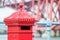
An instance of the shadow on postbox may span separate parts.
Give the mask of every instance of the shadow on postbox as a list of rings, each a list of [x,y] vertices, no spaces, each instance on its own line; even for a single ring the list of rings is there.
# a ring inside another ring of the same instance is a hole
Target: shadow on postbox
[[[18,10],[20,11],[15,12],[11,15],[8,17],[4,19],[5,24],[8,26],[8,40],[32,40],[32,26],[33,26],[35,22],[35,18],[30,15],[27,11],[23,10]]]

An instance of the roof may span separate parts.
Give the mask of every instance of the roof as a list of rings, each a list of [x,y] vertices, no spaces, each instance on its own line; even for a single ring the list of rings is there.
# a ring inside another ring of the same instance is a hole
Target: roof
[[[26,11],[24,10],[20,11],[22,10],[15,12],[11,15],[6,18],[5,17],[5,21],[34,21],[34,17],[33,17]]]
[[[34,25],[35,20],[36,21],[34,17],[30,15],[27,11],[23,10],[18,10],[20,11],[15,12],[11,15],[4,19],[5,24],[8,25],[13,25],[11,26],[16,25]]]

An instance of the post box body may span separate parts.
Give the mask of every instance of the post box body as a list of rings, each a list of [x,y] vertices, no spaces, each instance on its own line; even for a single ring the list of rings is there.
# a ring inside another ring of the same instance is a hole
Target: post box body
[[[31,14],[30,16],[27,12],[23,11],[19,11],[19,13],[17,12],[16,12],[10,16],[4,19],[5,24],[8,26],[8,40],[32,40],[32,27],[34,24],[35,20],[32,16],[31,18]],[[22,13],[20,13],[20,12],[21,12]]]
[[[8,40],[32,40],[32,26],[29,26],[30,28],[27,29],[25,28],[25,29],[21,29],[21,26],[12,26],[12,27],[8,27]],[[25,27],[26,27],[26,26]],[[27,27],[28,27],[28,26]]]

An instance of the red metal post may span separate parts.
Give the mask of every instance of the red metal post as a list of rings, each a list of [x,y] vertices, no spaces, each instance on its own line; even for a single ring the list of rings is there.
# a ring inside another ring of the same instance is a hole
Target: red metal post
[[[37,12],[38,10],[37,16],[39,20],[41,16],[42,15],[38,15],[41,14],[39,10],[40,10],[40,0],[38,0],[37,6],[38,4],[38,9]],[[39,18],[39,16],[40,16],[40,17]]]
[[[31,0],[32,2],[32,7],[33,13],[35,13],[34,9],[34,5],[35,1],[34,3],[35,0]]]
[[[49,1],[51,2],[50,5],[50,11],[49,15],[48,15],[51,21],[52,21],[52,16],[53,4],[54,0]]]
[[[48,18],[48,0],[46,0],[46,10],[47,20]]]
[[[58,1],[58,7],[57,7],[57,11],[58,11],[58,9],[60,9],[60,0]],[[59,18],[58,21],[60,22],[60,17]],[[59,16],[60,16],[60,15]]]

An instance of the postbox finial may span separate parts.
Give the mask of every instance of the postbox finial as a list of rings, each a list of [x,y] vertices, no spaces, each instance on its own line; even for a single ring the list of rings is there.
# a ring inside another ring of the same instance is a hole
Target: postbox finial
[[[24,9],[23,8],[23,3],[21,2],[19,6],[20,6],[20,10]]]

